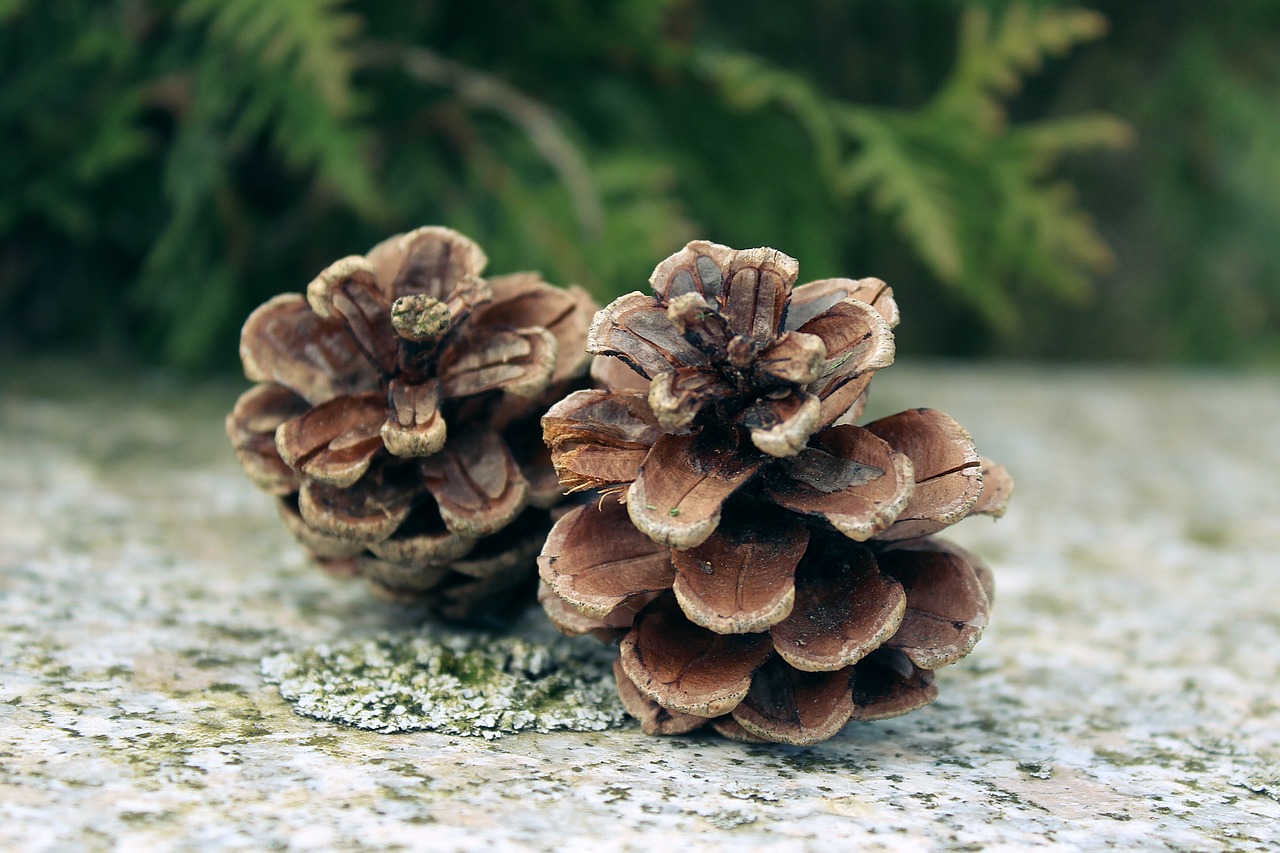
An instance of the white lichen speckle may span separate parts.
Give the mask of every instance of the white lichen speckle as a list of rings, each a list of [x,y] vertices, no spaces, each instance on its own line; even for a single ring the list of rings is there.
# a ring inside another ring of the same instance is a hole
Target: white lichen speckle
[[[301,652],[283,652],[262,659],[262,674],[301,715],[381,732],[426,731],[491,738],[523,731],[598,731],[625,724],[628,719],[619,701],[608,663],[590,646],[558,640],[546,645],[525,639],[472,634],[434,635],[425,632],[395,635],[386,633],[365,639],[318,645]]]

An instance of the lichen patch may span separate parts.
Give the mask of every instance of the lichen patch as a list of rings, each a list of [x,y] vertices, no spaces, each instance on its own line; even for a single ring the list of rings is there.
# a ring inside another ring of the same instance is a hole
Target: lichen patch
[[[492,738],[523,731],[598,731],[624,725],[627,721],[608,666],[593,649],[581,649],[559,640],[546,644],[523,639],[464,634],[443,637],[424,632],[407,634],[380,634],[369,638],[321,644],[302,651],[279,653],[262,659],[261,673],[301,715],[381,732],[430,731],[445,734]]]

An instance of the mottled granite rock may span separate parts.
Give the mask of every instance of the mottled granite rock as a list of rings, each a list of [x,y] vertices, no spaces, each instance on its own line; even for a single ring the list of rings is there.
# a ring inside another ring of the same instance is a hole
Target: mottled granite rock
[[[938,704],[897,720],[853,726],[818,748],[752,747],[707,737],[648,739],[635,728],[593,733],[522,734],[494,740],[416,733],[384,735],[298,717],[258,672],[264,655],[415,626],[420,614],[378,603],[358,584],[341,583],[307,567],[277,522],[271,502],[244,481],[221,433],[221,419],[238,386],[181,387],[167,376],[91,377],[69,386],[60,365],[0,364],[0,796],[0,849],[416,849],[650,850],[659,843],[683,849],[1092,849],[1259,850],[1280,847],[1280,383],[1273,377],[900,366],[877,380],[874,414],[912,405],[936,406],[956,416],[1019,481],[1009,516],[996,524],[975,518],[956,529],[955,538],[990,558],[1000,584],[991,628],[971,658],[941,673]]]

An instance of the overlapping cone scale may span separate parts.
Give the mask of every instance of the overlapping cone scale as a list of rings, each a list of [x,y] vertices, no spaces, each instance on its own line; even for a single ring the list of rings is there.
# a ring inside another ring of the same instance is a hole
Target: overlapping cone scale
[[[872,376],[892,363],[898,311],[891,289],[878,279],[827,279],[797,286],[798,263],[775,249],[738,250],[697,240],[658,265],[650,280],[651,293],[625,294],[597,313],[585,340],[598,388],[572,392],[541,418],[545,440],[562,487],[575,491],[598,490],[597,501],[574,508],[557,521],[538,559],[542,584],[538,598],[560,631],[619,641],[618,676],[622,702],[650,734],[680,734],[707,724],[730,739],[805,744],[829,738],[847,723],[892,717],[930,703],[937,694],[933,672],[971,652],[988,620],[992,574],[978,557],[931,535],[972,514],[1002,515],[1013,484],[1004,468],[978,455],[971,437],[957,421],[933,409],[913,409],[858,426]]]
[[[365,255],[343,258],[326,268],[299,294],[278,295],[253,312],[242,329],[240,352],[246,376],[257,383],[241,397],[227,419],[227,430],[242,465],[256,486],[278,497],[286,527],[319,563],[335,572],[365,576],[377,592],[394,599],[426,601],[444,615],[456,618],[490,617],[533,597],[533,562],[551,524],[551,511],[564,499],[549,452],[538,439],[538,420],[550,403],[584,384],[589,359],[584,346],[595,305],[583,289],[553,287],[531,272],[483,279],[486,255],[473,241],[447,228],[425,227],[387,239]]]

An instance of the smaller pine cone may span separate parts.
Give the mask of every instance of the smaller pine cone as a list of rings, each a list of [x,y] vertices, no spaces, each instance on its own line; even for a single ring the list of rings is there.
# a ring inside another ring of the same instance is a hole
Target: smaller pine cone
[[[377,592],[397,600],[425,601],[446,618],[466,619],[503,615],[532,598],[535,572],[533,561],[551,523],[551,512],[563,499],[547,450],[538,440],[537,419],[551,402],[581,384],[588,363],[584,345],[594,304],[581,288],[556,289],[531,272],[481,279],[487,257],[473,241],[447,228],[426,227],[383,241],[365,256],[349,256],[327,267],[301,294],[278,295],[254,311],[243,326],[240,353],[247,378],[259,383],[241,396],[226,421],[227,431],[244,470],[258,487],[278,498],[283,523],[320,564],[338,573],[365,576]]]
[[[737,250],[698,240],[659,265],[650,280],[654,295],[628,293],[597,313],[587,342],[603,389],[576,391],[551,408],[541,421],[561,483],[573,490],[599,489],[599,503],[574,508],[555,524],[539,559],[542,604],[561,631],[621,640],[616,670],[622,701],[649,733],[676,734],[705,725],[738,740],[809,744],[829,738],[849,721],[893,717],[928,703],[936,696],[933,671],[968,654],[986,626],[993,589],[990,571],[976,556],[930,535],[974,513],[1002,515],[1012,484],[1004,469],[979,457],[967,432],[948,415],[929,409],[910,410],[857,427],[873,373],[891,364],[898,311],[890,289],[878,279],[829,279],[794,287],[799,265],[773,249]]]

